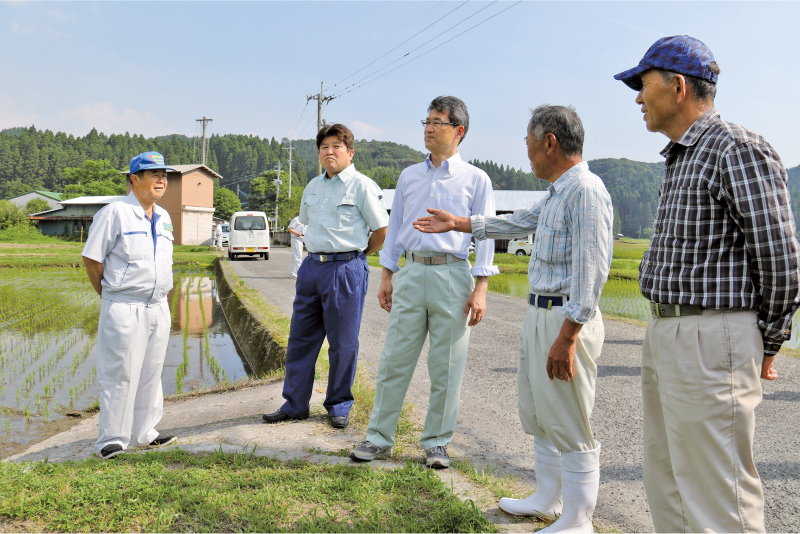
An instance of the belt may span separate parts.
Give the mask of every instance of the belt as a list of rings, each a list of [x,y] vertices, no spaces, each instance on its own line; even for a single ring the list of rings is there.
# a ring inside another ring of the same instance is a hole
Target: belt
[[[447,253],[437,253],[431,256],[421,256],[407,251],[406,257],[411,258],[413,262],[428,265],[441,265],[458,261],[464,261],[464,258],[459,258]]]
[[[309,256],[314,260],[321,262],[346,261],[357,258],[364,253],[360,251],[348,251],[350,252],[334,253],[317,253],[309,252]]]
[[[695,305],[663,304],[661,303],[649,302],[651,312],[654,317],[676,317],[698,315],[702,315],[703,308],[699,306]]]
[[[542,295],[530,294],[529,297],[529,304],[539,308],[543,308],[550,309],[554,306],[562,306],[568,299],[561,296],[546,296]]]

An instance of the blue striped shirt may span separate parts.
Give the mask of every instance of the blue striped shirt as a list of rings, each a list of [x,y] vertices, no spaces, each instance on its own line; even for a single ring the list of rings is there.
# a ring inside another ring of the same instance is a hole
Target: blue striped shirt
[[[613,210],[610,196],[600,178],[590,172],[587,162],[581,162],[570,169],[549,186],[547,197],[539,202],[505,216],[488,217],[477,215],[470,218],[475,239],[522,237],[536,231],[528,272],[531,293],[559,293],[569,296],[569,301],[561,308],[566,317],[575,323],[586,323],[595,316],[600,296],[610,268],[613,245]]]

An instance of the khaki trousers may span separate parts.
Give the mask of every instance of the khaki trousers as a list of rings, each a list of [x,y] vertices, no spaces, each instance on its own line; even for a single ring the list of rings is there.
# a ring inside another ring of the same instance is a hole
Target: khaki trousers
[[[644,483],[656,532],[764,532],[764,506],[762,488],[753,457],[755,418],[754,412],[762,397],[760,371],[763,354],[763,343],[754,311],[729,310],[704,310],[703,315],[672,318],[653,318],[648,326],[643,349],[642,374],[643,405]]]
[[[410,262],[400,271],[394,284],[392,305],[384,347],[379,363],[374,403],[366,436],[367,440],[382,448],[393,447],[395,433],[404,399],[426,337],[430,334],[430,347],[427,360],[430,383],[429,406],[420,443],[423,449],[448,445],[456,427],[462,380],[467,357],[470,331],[464,312],[467,299],[475,287],[468,261],[458,261],[441,265],[426,265]]]
[[[583,326],[579,334],[573,364],[574,379],[567,381],[548,379],[546,366],[550,348],[558,336],[562,325],[566,319],[559,306],[548,310],[530,305],[527,310],[520,338],[518,381],[518,406],[520,419],[525,432],[534,436],[549,438],[561,452],[591,451],[597,448],[590,425],[590,419],[594,403],[597,372],[596,361],[600,355],[604,339],[604,327],[599,309],[593,319]]]

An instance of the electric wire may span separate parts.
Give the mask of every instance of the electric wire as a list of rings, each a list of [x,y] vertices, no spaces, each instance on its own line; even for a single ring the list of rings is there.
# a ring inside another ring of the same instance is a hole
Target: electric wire
[[[358,82],[350,85],[351,88],[338,93],[332,96],[332,98],[337,98],[354,91],[371,83],[395,71],[404,66],[453,41],[466,33],[508,10],[522,2],[523,0],[518,1],[489,17],[481,21],[451,38],[446,43],[441,43],[430,49],[414,57],[392,69],[376,77],[371,79],[360,85],[355,86]],[[390,65],[389,65],[362,79],[362,81],[379,72]],[[405,57],[412,52],[410,52],[402,57]],[[399,60],[395,60],[393,63]]]
[[[434,21],[430,24],[390,50],[377,58],[360,69],[352,73],[345,78],[335,83],[332,87],[333,88],[377,62],[389,54],[425,31],[449,15],[462,7],[471,0],[466,0],[461,4]]]
[[[341,89],[339,93],[333,94],[332,99],[347,93],[347,88],[348,89],[374,76],[394,64],[404,59],[421,48],[443,37],[452,30],[491,6],[499,0],[494,0],[494,1],[466,17],[439,34],[409,51],[387,64],[357,81]],[[446,44],[446,42],[436,46],[438,47]]]

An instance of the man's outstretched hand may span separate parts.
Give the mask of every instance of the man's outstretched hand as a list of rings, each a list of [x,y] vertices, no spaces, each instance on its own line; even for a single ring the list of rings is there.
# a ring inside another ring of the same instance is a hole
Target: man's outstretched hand
[[[425,233],[444,233],[456,229],[456,217],[452,214],[444,210],[426,209],[432,215],[427,217],[421,217],[411,224],[418,230]]]

